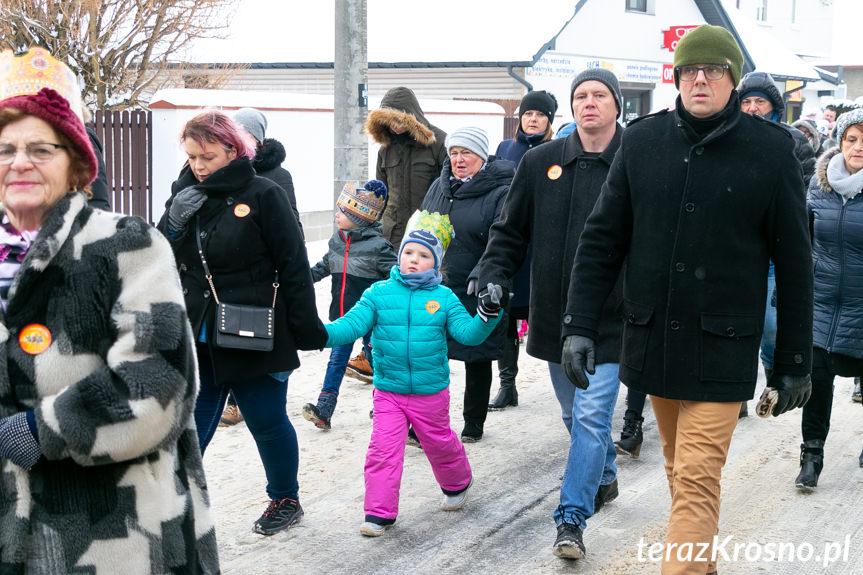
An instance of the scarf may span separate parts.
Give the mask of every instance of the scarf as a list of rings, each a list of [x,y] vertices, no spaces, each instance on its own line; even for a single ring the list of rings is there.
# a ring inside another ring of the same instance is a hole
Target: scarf
[[[39,230],[17,231],[9,220],[8,215],[4,215],[0,227],[0,302],[5,310],[9,290],[23,260],[38,234]]]
[[[439,270],[433,268],[423,272],[400,274],[403,281],[411,290],[432,288],[442,283],[442,277]]]
[[[841,196],[844,203],[858,195],[863,189],[863,170],[860,170],[854,174],[850,174],[845,164],[844,156],[839,153],[829,160],[826,172],[827,180],[833,190]]]

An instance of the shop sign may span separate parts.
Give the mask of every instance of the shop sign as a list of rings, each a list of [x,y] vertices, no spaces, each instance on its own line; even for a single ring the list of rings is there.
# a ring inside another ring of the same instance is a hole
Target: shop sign
[[[698,27],[699,26],[693,25],[688,26],[673,26],[668,29],[663,31],[663,43],[662,47],[671,52],[674,52],[679,41],[687,32]]]

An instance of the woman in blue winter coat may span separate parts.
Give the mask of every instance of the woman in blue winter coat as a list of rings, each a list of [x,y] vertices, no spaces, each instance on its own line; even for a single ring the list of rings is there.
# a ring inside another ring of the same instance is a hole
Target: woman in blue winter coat
[[[823,464],[823,448],[829,429],[835,376],[854,377],[863,374],[863,285],[863,209],[863,108],[841,114],[836,123],[836,135],[840,145],[825,152],[819,160],[809,188],[807,201],[812,239],[814,278],[812,386],[811,396],[803,408],[802,421],[801,470],[795,481],[797,487],[807,491],[816,487]],[[859,461],[863,467],[863,453]],[[783,294],[777,290],[777,299]]]
[[[413,426],[445,497],[441,507],[445,512],[463,507],[472,479],[472,472],[463,446],[449,424],[449,372],[446,334],[467,346],[479,345],[499,322],[501,287],[490,285],[478,295],[478,316],[472,317],[451,290],[441,285],[440,263],[454,233],[447,216],[423,211],[415,214],[408,223],[399,254],[399,266],[393,267],[389,279],[376,283],[366,290],[360,300],[343,318],[325,326],[329,335],[327,347],[346,345],[372,330],[372,352],[374,359],[373,429],[364,470],[366,490],[364,503],[365,519],[359,531],[365,536],[379,536],[396,522],[405,444],[409,425]]]
[[[445,141],[449,156],[438,179],[433,182],[420,209],[448,214],[455,231],[455,238],[443,261],[445,284],[452,289],[466,309],[476,309],[476,280],[469,282],[469,278],[478,276],[478,262],[485,251],[491,226],[499,216],[515,170],[512,162],[488,155],[488,137],[481,128],[465,127],[452,132]],[[481,440],[487,412],[492,378],[492,361],[499,358],[506,326],[503,320],[485,343],[475,347],[467,347],[450,338],[448,357],[465,362],[464,426],[461,436],[463,442],[475,442]]]

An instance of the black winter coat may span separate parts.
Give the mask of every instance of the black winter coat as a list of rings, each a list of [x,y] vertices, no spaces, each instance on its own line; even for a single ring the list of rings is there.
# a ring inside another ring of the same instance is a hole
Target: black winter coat
[[[301,234],[303,231],[300,220],[292,177],[289,171],[281,167],[286,158],[286,152],[284,147],[278,140],[266,138],[260,145],[253,161],[253,166],[257,175],[277,183],[286,193],[290,204],[299,224]]]
[[[618,126],[609,147],[596,157],[586,157],[576,130],[565,138],[553,140],[525,153],[515,175],[500,218],[492,229],[488,247],[480,265],[480,286],[489,282],[507,285],[523,261],[528,244],[532,244],[530,307],[529,317],[530,335],[527,340],[527,353],[542,360],[560,363],[562,352],[561,320],[567,303],[567,292],[580,232],[594,205],[620,142],[623,127]],[[597,363],[615,363],[619,360],[621,323],[615,312],[620,296],[619,289],[603,309],[596,359]]]
[[[829,183],[826,172],[830,159],[840,153],[839,148],[831,148],[819,160],[815,176],[809,188],[808,207],[812,243],[814,282],[813,346],[835,353],[857,358],[863,358],[863,194],[859,194],[845,202]]]
[[[700,139],[675,109],[646,116],[629,124],[601,195],[580,239],[564,324],[566,332],[595,337],[601,304],[616,280],[624,260],[624,323],[620,369],[621,380],[632,389],[669,399],[734,402],[753,398],[766,299],[766,283],[769,259],[775,263],[778,326],[774,370],[778,374],[806,375],[811,368],[812,306],[811,258],[801,175],[793,155],[793,139],[777,124],[742,113],[735,91],[725,110],[729,117]]]
[[[444,256],[441,268],[445,283],[456,295],[471,315],[476,315],[477,297],[466,293],[468,277],[478,275],[476,268],[487,246],[490,230],[499,215],[515,171],[514,163],[490,156],[482,169],[471,179],[460,186],[453,192],[450,185],[451,168],[450,161],[446,159],[440,177],[433,182],[422,204],[421,209],[449,215],[455,234]],[[467,362],[475,362],[493,360],[499,358],[507,323],[501,320],[486,341],[477,346],[464,346],[448,336],[448,354],[450,358]]]
[[[236,381],[265,374],[295,369],[300,365],[296,349],[321,349],[326,344],[327,334],[317,314],[313,284],[305,247],[298,225],[283,190],[271,181],[255,175],[251,162],[245,158],[237,158],[199,183],[187,165],[172,186],[172,194],[158,228],[168,237],[174,251],[189,317],[197,340],[204,322],[217,385],[233,385]],[[200,220],[203,248],[220,301],[268,307],[272,305],[274,272],[278,270],[279,287],[274,322],[274,348],[270,353],[218,348],[214,346],[217,305],[204,274],[195,239],[195,216],[189,223],[184,233],[172,240],[167,230],[167,213],[175,195],[191,185],[207,193],[208,198],[196,215]]]

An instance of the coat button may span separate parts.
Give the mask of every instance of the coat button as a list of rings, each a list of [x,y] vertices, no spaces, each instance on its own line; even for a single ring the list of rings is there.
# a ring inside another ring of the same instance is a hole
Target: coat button
[[[688,163],[689,159],[690,158],[684,158],[684,163]]]
[[[179,269],[182,273],[183,272],[187,271],[187,267],[186,264],[182,263],[181,263],[179,267]]]
[[[187,288],[183,288],[182,292],[184,296],[187,295],[188,295],[188,290]]]
[[[234,204],[235,200],[231,197],[227,197],[226,200],[226,204],[229,206]]]
[[[633,324],[635,319],[635,317],[633,313],[629,313],[627,317],[627,321],[629,324]]]
[[[564,324],[568,325],[572,323],[572,316],[568,314],[564,316],[563,321]]]
[[[681,262],[677,262],[675,266],[676,271],[680,272],[684,272],[686,268],[685,264]]]
[[[696,147],[695,153],[700,156],[701,155],[704,153],[704,149],[701,147],[697,148]]]
[[[803,362],[803,355],[798,353],[793,356],[793,360],[795,364],[802,364]]]
[[[579,168],[582,169],[586,169],[587,167],[587,163],[583,161],[579,163]]]
[[[685,204],[685,211],[689,213],[691,213],[695,211],[695,204],[690,202]]]
[[[734,337],[736,334],[734,327],[728,327],[726,330],[726,334],[730,337]]]
[[[209,290],[205,290],[203,293],[203,297],[206,299],[208,299],[210,296],[210,292]]]
[[[679,330],[680,326],[680,325],[679,321],[675,320],[671,320],[673,321],[670,321],[669,325],[672,330]]]
[[[201,231],[199,235],[202,239],[206,238],[207,234],[207,232],[205,231]]]

